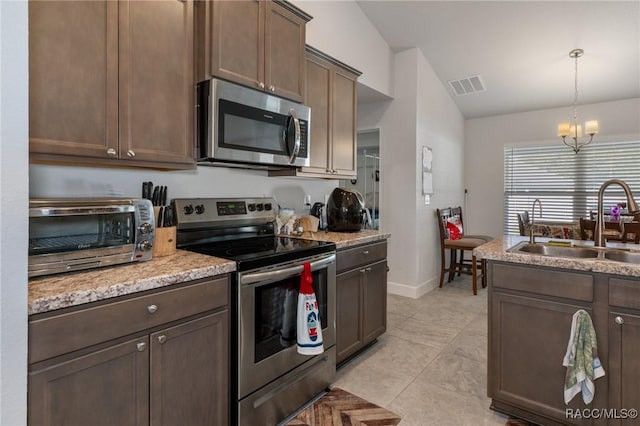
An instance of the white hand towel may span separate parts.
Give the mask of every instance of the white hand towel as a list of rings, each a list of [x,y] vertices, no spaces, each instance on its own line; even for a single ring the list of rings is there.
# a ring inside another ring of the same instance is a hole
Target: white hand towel
[[[601,364],[597,354],[597,341],[594,327],[589,314],[584,310],[579,310],[573,315],[569,341],[563,362],[563,366],[567,367],[564,390],[564,400],[567,405],[578,393],[582,392],[584,404],[591,404],[595,393],[595,388],[594,381],[598,378],[604,376],[605,372]]]

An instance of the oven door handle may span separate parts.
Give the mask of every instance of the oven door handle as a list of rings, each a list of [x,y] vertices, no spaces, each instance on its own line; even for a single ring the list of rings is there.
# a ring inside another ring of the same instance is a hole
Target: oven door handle
[[[245,274],[240,277],[240,284],[250,284],[258,282],[279,280],[282,279],[300,274],[304,269],[303,264],[283,269],[279,269],[271,271],[251,273]],[[324,268],[335,261],[336,257],[335,252],[333,254],[312,262],[310,262],[311,272]]]

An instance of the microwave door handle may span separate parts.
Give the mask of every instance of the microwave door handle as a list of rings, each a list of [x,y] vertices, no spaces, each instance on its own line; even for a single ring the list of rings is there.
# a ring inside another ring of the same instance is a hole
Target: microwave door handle
[[[290,164],[293,164],[296,159],[299,152],[301,135],[300,134],[300,122],[297,114],[294,109],[290,109],[290,117],[293,119],[295,131],[293,152],[291,154],[289,161]]]
[[[240,279],[240,284],[250,284],[267,281],[271,282],[272,281],[279,280],[300,274],[304,269],[302,264],[288,268],[275,270],[271,271],[252,273],[242,275]],[[321,269],[334,262],[336,258],[336,254],[332,254],[323,258],[310,263],[310,268],[312,272]]]

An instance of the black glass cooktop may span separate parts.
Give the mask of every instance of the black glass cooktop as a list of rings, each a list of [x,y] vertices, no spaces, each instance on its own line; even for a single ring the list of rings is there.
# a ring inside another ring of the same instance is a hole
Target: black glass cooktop
[[[316,241],[277,236],[263,236],[261,237],[241,238],[187,246],[182,248],[190,251],[236,261],[238,271],[244,271],[317,255],[330,252],[336,249],[335,244],[330,242]]]

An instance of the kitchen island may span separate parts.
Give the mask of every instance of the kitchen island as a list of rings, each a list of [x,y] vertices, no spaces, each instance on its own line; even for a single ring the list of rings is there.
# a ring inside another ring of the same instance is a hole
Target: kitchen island
[[[575,258],[570,250],[547,250],[552,256],[512,250],[514,246],[528,246],[526,237],[504,236],[475,249],[474,254],[487,262],[486,275],[489,291],[488,334],[488,395],[492,400],[492,409],[545,425],[575,424],[582,425],[638,424],[631,416],[640,406],[640,288],[640,264],[614,261],[605,258],[605,248],[593,248],[593,242],[576,240],[569,243],[579,247]],[[587,405],[579,393],[566,405],[564,401],[564,387],[566,368],[562,365],[568,343],[573,314],[582,308],[591,316],[597,336],[598,354],[606,375],[595,380],[595,398]],[[607,250],[634,255],[640,248],[637,244],[607,244]],[[550,247],[542,237],[536,245]]]

